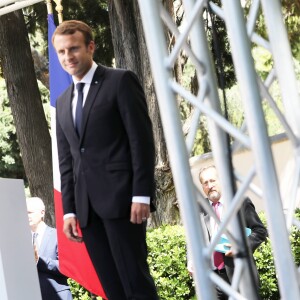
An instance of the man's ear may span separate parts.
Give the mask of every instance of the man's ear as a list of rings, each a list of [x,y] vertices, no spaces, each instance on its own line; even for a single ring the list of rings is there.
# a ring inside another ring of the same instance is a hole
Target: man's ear
[[[95,50],[95,43],[92,39],[92,42],[91,40],[88,46],[89,49],[93,54]]]

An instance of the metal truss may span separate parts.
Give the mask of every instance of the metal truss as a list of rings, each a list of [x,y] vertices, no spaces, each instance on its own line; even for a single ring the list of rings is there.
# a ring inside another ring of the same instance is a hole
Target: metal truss
[[[183,0],[185,24],[179,29],[160,1],[146,0],[139,0],[139,3],[157,96],[177,194],[180,205],[182,219],[185,227],[190,255],[194,263],[196,292],[200,299],[216,299],[214,284],[218,284],[232,299],[258,299],[259,297],[254,287],[252,269],[249,265],[249,261],[243,254],[247,252],[247,246],[244,242],[244,233],[240,228],[237,213],[242,204],[246,191],[253,187],[262,198],[266,212],[269,234],[271,240],[281,296],[282,299],[300,299],[297,270],[292,256],[289,238],[290,226],[300,224],[293,216],[297,200],[297,192],[299,184],[300,161],[299,157],[300,111],[300,104],[291,51],[282,17],[280,0],[252,0],[250,9],[247,14],[240,1],[222,1],[221,7],[210,1]],[[211,243],[207,243],[198,210],[198,201],[211,216],[216,216],[194,184],[189,165],[189,160],[201,116],[206,116],[214,160],[220,176],[223,197],[229,208],[216,236]],[[213,12],[225,21],[233,57],[235,71],[245,112],[245,122],[241,128],[234,127],[222,114],[214,67],[212,61],[205,30],[205,11],[209,5]],[[273,110],[295,150],[291,160],[293,181],[288,192],[287,215],[284,214],[281,195],[262,107],[262,101],[266,101]],[[211,256],[218,239],[224,232],[229,236],[235,249],[239,255],[235,259],[235,271],[231,287],[211,271]],[[188,56],[196,71],[199,88],[199,92],[196,96],[175,80],[172,70],[181,51]],[[252,152],[255,163],[244,177],[234,172],[236,178],[232,177],[230,151],[227,150],[227,134],[233,140],[232,151],[242,146],[247,148]],[[266,80],[262,80],[256,71],[251,53],[251,44],[259,45],[269,51],[272,57],[274,66]],[[194,112],[188,136],[184,138],[177,100],[178,96],[194,107]],[[284,112],[279,109],[270,92],[270,88],[275,81],[279,83]],[[268,39],[263,38],[254,30],[258,16],[263,16],[267,29]],[[175,37],[175,43],[169,54],[164,33],[166,29]],[[254,176],[258,176],[260,183],[260,189],[252,183]],[[239,187],[234,189],[236,179],[240,183]]]
[[[0,16],[17,10],[24,8],[37,3],[40,2],[45,1],[43,0],[2,0],[0,3]]]
[[[26,8],[35,4],[43,1],[45,2],[47,6],[47,10],[48,14],[52,14],[53,12],[52,3],[53,1],[56,5],[55,9],[58,13],[58,19],[60,24],[63,20],[62,11],[63,11],[62,0],[0,0],[0,16],[3,15],[13,12],[20,9]]]

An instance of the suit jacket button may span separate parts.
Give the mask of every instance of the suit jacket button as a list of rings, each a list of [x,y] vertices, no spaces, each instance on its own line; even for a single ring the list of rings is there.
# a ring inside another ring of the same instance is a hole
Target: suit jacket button
[[[82,153],[86,152],[85,151],[85,148],[81,148],[80,151]]]

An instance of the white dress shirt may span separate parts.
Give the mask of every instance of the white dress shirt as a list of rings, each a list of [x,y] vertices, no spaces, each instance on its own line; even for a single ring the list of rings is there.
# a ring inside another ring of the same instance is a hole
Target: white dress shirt
[[[46,228],[47,225],[43,222],[41,223],[40,223],[37,230],[36,229],[37,236],[35,240],[35,242],[39,250]],[[33,240],[33,236],[34,232],[30,232],[32,233],[32,238]]]

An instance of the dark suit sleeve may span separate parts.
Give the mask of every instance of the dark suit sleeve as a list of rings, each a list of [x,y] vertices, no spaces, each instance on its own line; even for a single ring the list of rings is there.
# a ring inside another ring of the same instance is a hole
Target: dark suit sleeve
[[[130,71],[125,71],[120,81],[118,91],[118,104],[120,113],[128,138],[130,146],[132,164],[133,174],[133,187],[132,185],[133,196],[153,196],[154,178],[154,167],[155,161],[154,144],[151,120],[150,120],[144,92],[135,74]]]
[[[39,257],[39,259],[37,263],[37,268],[39,272],[48,273],[57,276],[65,276],[60,273],[59,268],[58,250],[57,241],[56,230],[52,228],[48,227],[47,228],[45,232],[45,236],[42,241],[42,245],[44,242],[44,247],[42,252]]]
[[[38,270],[42,272],[54,274],[58,276],[65,276],[61,274],[59,270],[59,266],[58,257],[56,258],[46,257],[40,256],[38,261],[37,266]]]
[[[254,205],[250,199],[246,198],[243,204],[243,211],[245,219],[246,225],[252,231],[248,239],[250,248],[253,252],[257,249],[262,242],[266,240],[268,234],[266,229],[262,223],[255,209]]]
[[[61,190],[63,198],[63,208],[64,214],[71,213],[76,213],[75,209],[74,188],[73,162],[73,159],[71,154],[70,147],[69,143],[61,127],[58,112],[60,108],[57,106],[56,113],[56,131],[57,143],[59,162],[59,166],[61,178]],[[59,100],[56,102],[59,103]]]

